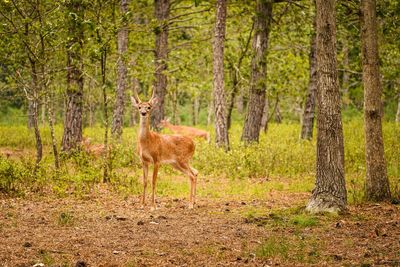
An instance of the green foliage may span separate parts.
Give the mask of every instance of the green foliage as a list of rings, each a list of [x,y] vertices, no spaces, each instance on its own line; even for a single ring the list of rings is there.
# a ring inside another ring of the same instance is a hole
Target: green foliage
[[[230,134],[233,149],[227,153],[203,141],[196,141],[196,151],[192,164],[200,173],[199,182],[204,185],[198,189],[199,196],[214,198],[227,197],[237,199],[266,198],[269,191],[310,192],[314,186],[315,178],[315,141],[304,141],[297,138],[301,127],[297,124],[271,124],[267,133],[262,133],[259,145],[244,146],[240,141],[241,125],[233,124]],[[33,133],[24,126],[0,126],[0,153],[12,152],[9,159],[1,158],[0,183],[4,192],[31,190],[39,192],[50,190],[61,197],[71,194],[79,196],[92,192],[102,180],[103,158],[80,152],[69,157],[61,156],[61,169],[57,172],[54,168],[53,158],[51,153],[50,134],[48,128],[41,128],[44,146],[44,157],[40,166],[36,169],[34,163],[35,146]],[[141,179],[142,173],[140,160],[136,151],[136,127],[124,129],[122,144],[111,143],[111,184],[116,190],[125,194],[140,194],[142,190]],[[364,133],[362,120],[358,118],[344,122],[345,156],[345,166],[349,203],[358,203],[363,201],[365,168]],[[400,138],[398,134],[399,128],[393,123],[385,122],[383,126],[385,149],[389,180],[395,197],[399,195],[400,177]],[[188,190],[187,178],[176,178],[184,176],[167,166],[161,168],[157,194],[180,197],[186,197]],[[101,144],[103,140],[103,128],[85,128],[84,136],[90,137],[94,144]],[[62,130],[61,126],[56,126],[56,140],[61,140]]]

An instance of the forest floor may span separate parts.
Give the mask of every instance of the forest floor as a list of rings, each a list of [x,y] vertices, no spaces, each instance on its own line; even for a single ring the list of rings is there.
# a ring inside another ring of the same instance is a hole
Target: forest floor
[[[147,208],[140,209],[138,196],[123,197],[104,186],[99,186],[95,193],[81,197],[64,197],[28,195],[22,198],[12,198],[0,195],[0,266],[32,266],[41,262],[45,266],[311,266],[400,266],[400,209],[399,205],[383,204],[350,205],[348,214],[337,216],[314,216],[305,214],[302,209],[308,198],[310,193],[294,193],[271,191],[264,199],[240,200],[199,198],[196,209],[188,210],[186,199],[177,199],[165,197],[158,198],[159,209],[152,212]]]

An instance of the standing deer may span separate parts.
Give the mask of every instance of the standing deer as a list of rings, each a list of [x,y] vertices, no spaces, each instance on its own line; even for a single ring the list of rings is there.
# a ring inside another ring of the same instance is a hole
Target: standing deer
[[[206,131],[192,127],[176,125],[171,124],[168,120],[161,120],[160,125],[163,127],[167,128],[176,134],[180,134],[192,138],[201,138],[207,140],[209,144],[210,142],[210,134]]]
[[[152,210],[156,209],[155,196],[156,183],[158,171],[160,164],[170,164],[176,169],[189,176],[191,184],[189,203],[189,207],[191,210],[194,206],[195,200],[197,176],[198,171],[189,165],[189,161],[193,156],[195,149],[194,142],[188,137],[180,135],[165,135],[150,131],[150,116],[153,106],[159,101],[154,96],[154,90],[151,99],[147,102],[142,102],[139,98],[136,91],[134,91],[133,97],[131,97],[132,104],[138,109],[140,116],[140,122],[137,145],[139,155],[141,159],[143,168],[143,188],[142,205],[145,205],[148,170],[149,165],[153,163],[154,167],[152,181]]]

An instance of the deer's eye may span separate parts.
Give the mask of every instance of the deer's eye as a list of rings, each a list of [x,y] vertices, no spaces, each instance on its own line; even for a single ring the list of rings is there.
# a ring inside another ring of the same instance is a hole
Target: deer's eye
[[[147,110],[150,110],[151,108],[152,107],[147,107]]]

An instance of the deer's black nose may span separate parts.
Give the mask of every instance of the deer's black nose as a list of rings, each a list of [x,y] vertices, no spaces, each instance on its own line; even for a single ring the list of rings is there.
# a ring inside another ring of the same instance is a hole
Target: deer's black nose
[[[146,116],[147,113],[145,112],[141,112],[142,117],[143,116]]]

